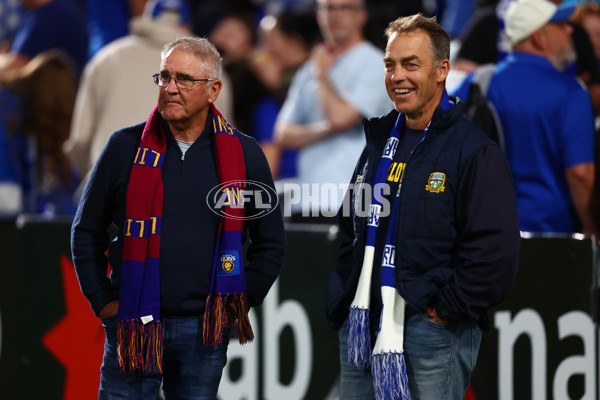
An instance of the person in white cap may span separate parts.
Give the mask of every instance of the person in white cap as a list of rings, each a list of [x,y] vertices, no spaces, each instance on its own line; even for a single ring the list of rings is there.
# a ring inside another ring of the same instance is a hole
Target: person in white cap
[[[510,5],[505,18],[505,30],[513,51],[496,67],[490,83],[487,99],[494,105],[500,118],[505,137],[505,150],[514,176],[521,231],[544,232],[598,234],[594,218],[594,115],[589,93],[575,77],[562,71],[576,59],[571,40],[572,27],[566,22],[575,9],[574,5],[557,5],[545,0],[517,0]],[[464,100],[473,79],[470,75],[454,93]]]
[[[514,50],[528,52],[542,56],[548,59],[558,70],[562,71],[575,60],[575,52],[570,39],[572,28],[566,23],[575,9],[575,5],[558,6],[548,0],[519,0],[509,5],[505,21],[505,32]],[[548,46],[541,48],[538,44],[540,39]]]

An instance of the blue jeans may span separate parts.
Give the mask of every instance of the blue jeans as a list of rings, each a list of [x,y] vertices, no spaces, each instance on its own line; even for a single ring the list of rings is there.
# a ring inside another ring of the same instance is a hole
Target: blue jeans
[[[212,348],[204,346],[202,342],[202,317],[181,317],[163,318],[163,375],[156,373],[148,373],[135,375],[120,371],[117,364],[117,318],[113,317],[102,320],[106,335],[103,360],[100,379],[99,400],[127,399],[132,400],[155,400],[162,381],[165,400],[175,399],[180,400],[216,400],[219,383],[227,360],[226,353],[229,340],[229,335],[224,335],[223,345]]]
[[[412,400],[462,400],[465,394],[476,362],[483,331],[474,323],[465,321],[451,322],[447,324],[436,323],[421,313],[411,317],[406,323],[404,348]],[[339,330],[341,378],[340,400],[365,400],[374,399],[373,379],[370,370],[362,371],[347,361],[347,321]]]

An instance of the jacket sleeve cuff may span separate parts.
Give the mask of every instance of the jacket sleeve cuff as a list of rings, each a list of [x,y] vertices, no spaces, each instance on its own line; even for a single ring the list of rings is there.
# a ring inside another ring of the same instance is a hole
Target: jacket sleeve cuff
[[[117,299],[114,297],[109,288],[107,288],[102,290],[95,293],[89,295],[88,298],[90,304],[95,315],[98,317],[101,310],[109,303]]]

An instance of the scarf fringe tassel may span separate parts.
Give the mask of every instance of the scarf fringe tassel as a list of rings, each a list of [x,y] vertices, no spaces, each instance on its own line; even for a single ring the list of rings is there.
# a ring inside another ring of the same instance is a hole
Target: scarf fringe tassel
[[[352,306],[349,311],[348,324],[348,361],[352,363],[362,370],[365,370],[369,368],[371,361],[371,347],[370,332],[369,309]]]
[[[411,399],[408,381],[407,371],[404,354],[402,353],[385,353],[373,355],[372,366],[372,372],[374,379],[375,396],[377,400],[387,400],[392,399],[409,400]]]
[[[162,344],[162,329],[160,321],[153,321],[144,325],[138,318],[126,321],[118,321],[117,340],[118,365],[121,371],[131,373],[162,372],[162,359],[163,355]]]
[[[223,343],[222,336],[226,327],[233,326],[233,334],[238,337],[240,345],[253,341],[254,336],[248,316],[247,296],[244,294],[231,294],[223,295],[220,293],[217,295],[209,295],[207,299],[204,317],[203,328],[204,345],[214,347]]]

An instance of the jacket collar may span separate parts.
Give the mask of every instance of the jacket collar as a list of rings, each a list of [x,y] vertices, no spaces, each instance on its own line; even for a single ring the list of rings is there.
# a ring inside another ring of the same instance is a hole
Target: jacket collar
[[[363,121],[366,138],[367,147],[373,147],[376,149],[382,149],[398,117],[399,113],[395,109],[386,115]],[[454,97],[447,97],[454,105],[445,110],[439,104],[435,109],[429,129],[428,134],[436,135],[444,132],[447,127],[453,124],[462,117],[464,105],[458,98]],[[445,92],[443,96],[448,96]]]

